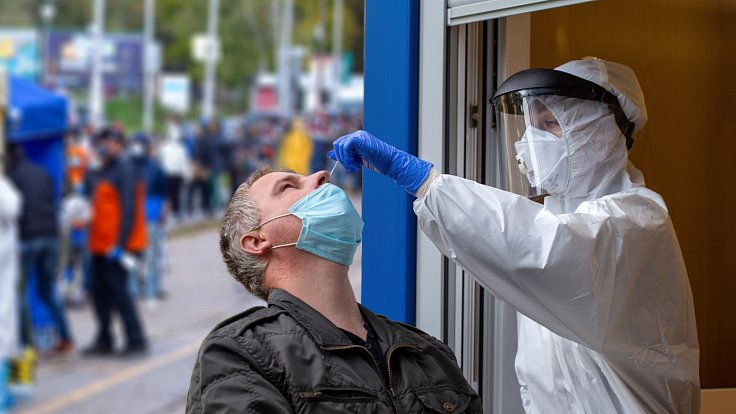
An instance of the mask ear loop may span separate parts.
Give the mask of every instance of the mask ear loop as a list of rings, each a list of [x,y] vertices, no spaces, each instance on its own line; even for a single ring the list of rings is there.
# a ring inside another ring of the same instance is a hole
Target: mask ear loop
[[[271,218],[259,224],[255,227],[248,231],[249,232],[254,231],[259,229],[264,225],[274,220],[292,215],[292,213],[284,213],[286,214],[279,215]]]
[[[284,213],[286,214],[279,215],[271,218],[259,224],[255,227],[248,231],[247,233],[258,230],[259,229],[264,225],[274,220],[292,215],[292,213]],[[298,243],[295,242],[293,243],[285,244],[281,245],[273,246],[267,251],[270,251],[279,248],[285,247],[294,246]],[[271,260],[267,260],[265,264],[266,268],[267,267]]]
[[[284,213],[286,214],[279,215],[271,218],[263,222],[254,228],[249,231],[254,231],[259,229],[264,225],[274,220],[292,215],[292,213]],[[279,248],[285,247],[294,246],[298,243],[296,242],[292,242],[294,243],[290,243],[274,246],[272,246],[269,250],[273,250]],[[268,261],[267,260],[266,265],[268,265]]]

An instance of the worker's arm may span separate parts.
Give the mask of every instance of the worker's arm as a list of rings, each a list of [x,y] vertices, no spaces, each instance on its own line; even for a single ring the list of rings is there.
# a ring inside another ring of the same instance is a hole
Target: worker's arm
[[[414,206],[420,228],[444,254],[481,281],[492,293],[524,314],[557,334],[599,351],[606,345],[625,340],[620,332],[622,323],[632,329],[640,323],[639,318],[628,317],[652,305],[644,298],[656,292],[657,281],[640,277],[647,257],[655,258],[658,251],[675,239],[669,236],[671,225],[667,211],[653,199],[633,193],[615,195],[581,205],[575,213],[555,215],[538,203],[518,195],[454,176],[440,175],[435,177],[424,197],[416,199]]]

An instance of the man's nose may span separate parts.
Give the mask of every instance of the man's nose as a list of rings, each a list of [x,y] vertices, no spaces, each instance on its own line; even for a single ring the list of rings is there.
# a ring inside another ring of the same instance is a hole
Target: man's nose
[[[307,177],[309,185],[316,189],[329,181],[329,173],[323,170],[315,173]]]

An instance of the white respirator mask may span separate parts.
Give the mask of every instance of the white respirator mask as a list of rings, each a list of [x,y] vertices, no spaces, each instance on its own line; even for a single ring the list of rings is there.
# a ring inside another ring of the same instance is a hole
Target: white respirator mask
[[[569,167],[568,154],[564,139],[559,138],[553,133],[529,126],[520,141],[513,143],[516,150],[516,159],[520,172],[526,176],[531,186],[537,188],[542,189],[551,194],[564,192],[569,178]]]

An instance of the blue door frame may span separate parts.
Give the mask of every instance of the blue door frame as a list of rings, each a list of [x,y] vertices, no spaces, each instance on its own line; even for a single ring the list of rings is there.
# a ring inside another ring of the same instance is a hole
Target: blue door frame
[[[420,0],[365,0],[365,70],[364,113],[365,129],[396,147],[416,155],[418,143],[417,128],[418,102],[419,14]],[[362,283],[361,302],[374,311],[404,323],[415,324],[416,284],[416,219],[412,209],[413,198],[389,179],[370,171],[364,171],[362,211],[365,224],[363,236]]]

